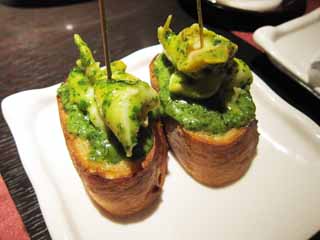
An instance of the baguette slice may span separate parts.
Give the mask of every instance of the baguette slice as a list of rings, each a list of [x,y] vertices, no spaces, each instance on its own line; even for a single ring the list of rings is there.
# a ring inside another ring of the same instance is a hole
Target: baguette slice
[[[247,126],[238,129],[234,128],[222,135],[208,135],[202,132],[191,131],[184,128],[177,122],[171,118],[167,117],[163,121],[169,145],[178,161],[191,176],[202,184],[213,187],[221,187],[232,183],[241,178],[249,168],[253,158],[256,152],[256,148],[258,141],[257,120],[252,120]],[[159,85],[158,80],[154,72],[154,58],[150,65],[150,72],[151,84],[154,89],[159,91]]]
[[[60,120],[69,153],[76,169],[84,185],[87,192],[95,204],[96,204],[109,215],[116,217],[127,217],[136,213],[147,207],[160,197],[161,192],[167,171],[167,155],[168,149],[162,127],[160,122],[156,122],[153,127],[154,137],[154,143],[152,148],[143,160],[139,161],[122,161],[117,164],[107,164],[104,167],[87,159],[89,148],[88,142],[68,132],[66,127],[67,115],[58,96],[57,98]]]

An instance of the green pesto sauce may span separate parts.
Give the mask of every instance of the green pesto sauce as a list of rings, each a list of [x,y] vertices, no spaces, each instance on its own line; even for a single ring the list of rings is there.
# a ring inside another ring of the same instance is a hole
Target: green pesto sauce
[[[133,155],[131,158],[127,158],[121,144],[109,129],[105,132],[95,127],[91,122],[87,114],[81,104],[71,104],[69,101],[70,96],[73,94],[72,89],[68,87],[68,83],[63,83],[58,90],[58,94],[68,115],[67,122],[67,130],[72,134],[89,141],[90,147],[89,159],[93,161],[104,162],[115,164],[125,159],[136,160],[140,159],[146,155],[151,149],[153,145],[153,134],[151,128],[141,128],[138,134],[138,145],[133,150]]]
[[[199,101],[183,98],[179,98],[171,95],[168,89],[169,81],[171,75],[174,71],[174,67],[165,56],[163,53],[157,57],[154,63],[154,72],[159,82],[160,90],[160,98],[163,115],[173,118],[185,128],[194,131],[201,131],[210,134],[222,134],[233,128],[239,128],[247,125],[251,120],[255,118],[255,106],[249,91],[247,88],[238,88],[236,91],[232,90],[222,89],[219,93],[208,99]]]

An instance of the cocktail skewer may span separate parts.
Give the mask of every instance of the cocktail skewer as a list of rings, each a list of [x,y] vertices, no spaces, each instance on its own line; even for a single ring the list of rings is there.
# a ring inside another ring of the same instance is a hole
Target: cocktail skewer
[[[199,27],[200,43],[200,48],[202,48],[204,43],[203,38],[203,24],[202,11],[201,0],[197,0],[197,9],[198,21]]]
[[[103,46],[104,52],[104,56],[105,64],[107,71],[107,79],[111,79],[112,77],[111,67],[110,58],[110,53],[108,41],[108,36],[107,31],[108,33],[107,24],[107,19],[105,11],[105,0],[99,0],[99,5],[100,23],[101,31]]]

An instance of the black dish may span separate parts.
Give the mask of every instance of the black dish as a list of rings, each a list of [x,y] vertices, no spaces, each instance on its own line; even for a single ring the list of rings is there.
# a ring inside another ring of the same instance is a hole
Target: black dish
[[[283,0],[283,4],[274,10],[266,12],[260,12],[244,10],[234,8],[211,2],[207,0],[202,0],[202,4],[203,18],[205,24],[209,24],[213,26],[231,30],[248,31],[255,31],[258,27],[266,25],[277,25],[299,16],[303,15],[306,9],[307,0]],[[196,0],[179,0],[182,7],[191,15],[196,18],[197,15],[196,10]]]

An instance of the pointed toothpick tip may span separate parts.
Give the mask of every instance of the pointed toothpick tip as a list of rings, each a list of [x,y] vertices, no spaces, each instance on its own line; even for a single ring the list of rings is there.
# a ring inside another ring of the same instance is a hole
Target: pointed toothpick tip
[[[197,9],[198,21],[199,27],[200,43],[200,48],[202,48],[204,44],[203,35],[203,24],[202,9],[201,0],[197,0]]]
[[[100,24],[102,39],[104,52],[104,56],[105,64],[107,71],[107,79],[111,79],[112,77],[111,66],[110,57],[110,53],[108,41],[107,28],[107,19],[105,11],[105,0],[99,0],[99,8],[100,20]]]

